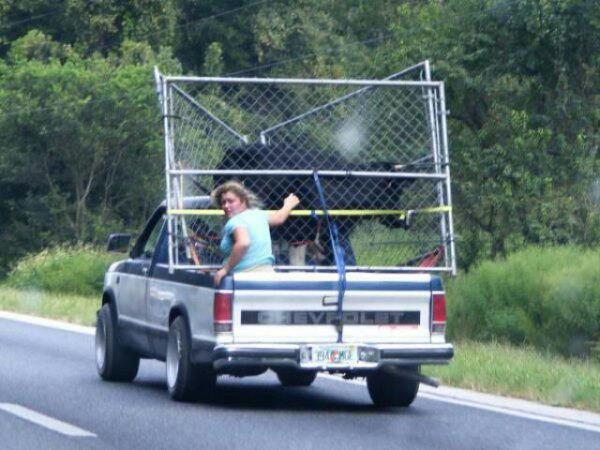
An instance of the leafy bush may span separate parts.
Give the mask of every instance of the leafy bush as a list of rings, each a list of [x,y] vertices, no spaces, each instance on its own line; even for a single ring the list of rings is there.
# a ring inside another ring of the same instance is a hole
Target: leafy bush
[[[87,296],[100,294],[102,290],[104,272],[112,262],[122,259],[123,255],[111,254],[90,246],[76,246],[74,247],[57,247],[27,256],[19,261],[19,262],[10,273],[6,281],[7,285],[16,288],[75,294]]]
[[[464,273],[447,283],[449,324],[448,334],[452,338],[467,338],[485,341],[498,340],[518,344],[527,344],[569,356],[591,356],[600,360],[600,252],[572,246],[545,248],[531,247],[513,254],[503,260],[486,261],[468,273]]]

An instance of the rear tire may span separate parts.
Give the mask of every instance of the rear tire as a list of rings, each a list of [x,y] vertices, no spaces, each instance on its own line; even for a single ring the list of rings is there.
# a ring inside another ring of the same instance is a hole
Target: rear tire
[[[184,317],[179,316],[170,325],[168,337],[166,361],[167,381],[167,385],[170,396],[177,401],[192,401],[204,398],[209,398],[214,392],[216,381],[216,375],[211,366],[193,364],[191,360],[191,339],[190,332]]]
[[[294,387],[308,386],[313,383],[316,377],[317,373],[313,371],[306,371],[290,369],[281,369],[276,372],[278,378],[280,382],[283,386]]]
[[[379,407],[391,407],[396,406],[403,407],[407,407],[415,400],[421,382],[403,375],[383,370],[379,370],[367,376],[367,385],[370,396],[374,404]],[[414,372],[416,374],[420,373],[418,367],[403,368],[403,370]]]
[[[98,313],[95,338],[95,357],[97,370],[102,379],[109,381],[122,381],[131,382],[136,376],[138,371],[140,358],[132,351],[123,347],[119,341],[117,322],[115,313],[112,304],[106,303],[102,307]]]

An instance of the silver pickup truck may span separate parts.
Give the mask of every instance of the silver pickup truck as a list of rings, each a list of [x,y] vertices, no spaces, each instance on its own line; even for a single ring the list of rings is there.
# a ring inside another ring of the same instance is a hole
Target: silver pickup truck
[[[249,376],[262,374],[271,368],[284,386],[309,386],[319,372],[342,374],[345,378],[366,377],[369,392],[374,404],[381,406],[409,406],[415,398],[420,384],[434,382],[419,372],[423,364],[447,364],[453,356],[453,346],[445,341],[446,315],[444,290],[439,276],[427,273],[396,273],[348,272],[345,277],[343,308],[339,307],[339,273],[290,270],[279,270],[275,273],[237,273],[228,277],[215,289],[211,272],[196,270],[168,270],[168,227],[165,219],[166,205],[162,204],[155,211],[131,251],[128,259],[114,263],[106,273],[101,308],[98,313],[95,343],[97,371],[104,380],[131,381],[137,374],[140,358],[153,358],[166,362],[166,375],[169,394],[176,400],[190,400],[213,395],[217,375]],[[129,235],[112,235],[108,249],[129,248]],[[208,198],[191,198],[186,200],[188,208],[206,208]]]

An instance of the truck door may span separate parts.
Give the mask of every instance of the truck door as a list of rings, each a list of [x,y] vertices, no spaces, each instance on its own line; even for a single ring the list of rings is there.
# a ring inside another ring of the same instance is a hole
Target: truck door
[[[153,354],[160,359],[166,355],[166,348],[168,328],[168,318],[171,307],[175,301],[177,288],[174,282],[176,278],[175,274],[170,274],[168,270],[168,231],[165,219],[156,247],[148,279],[146,297],[146,316],[149,327],[149,337]]]
[[[119,320],[126,323],[127,333],[134,346],[143,351],[148,351],[149,343],[147,330],[148,326],[146,315],[146,299],[147,281],[155,246],[163,224],[162,214],[155,214],[148,223],[146,228],[135,245],[131,257],[125,264],[124,270],[119,276],[119,300],[118,304]]]

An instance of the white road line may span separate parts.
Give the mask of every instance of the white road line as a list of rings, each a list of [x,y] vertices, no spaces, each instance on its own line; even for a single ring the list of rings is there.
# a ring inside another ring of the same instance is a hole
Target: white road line
[[[564,408],[553,407],[522,400],[484,394],[454,388],[440,387],[441,394],[434,393],[436,389],[421,385],[418,397],[422,398],[485,410],[498,413],[549,423],[600,433],[600,415],[593,413]],[[359,380],[345,380],[338,376],[326,374],[318,374],[323,378],[340,382],[355,384],[366,388],[366,382]],[[461,394],[464,398],[458,398]]]
[[[437,401],[480,409],[489,411],[533,420],[543,422],[577,428],[598,433],[600,433],[600,426],[577,421],[524,412],[517,410],[493,406],[484,404],[444,397],[426,393],[418,393],[419,397]]]
[[[95,434],[82,429],[65,422],[53,418],[40,413],[17,404],[5,403],[0,403],[0,409],[23,419],[31,422],[51,430],[68,436],[77,437],[96,437]]]
[[[3,311],[0,311],[0,319],[5,319],[27,323],[61,330],[93,335],[95,332],[94,328],[59,321],[21,314]]]

